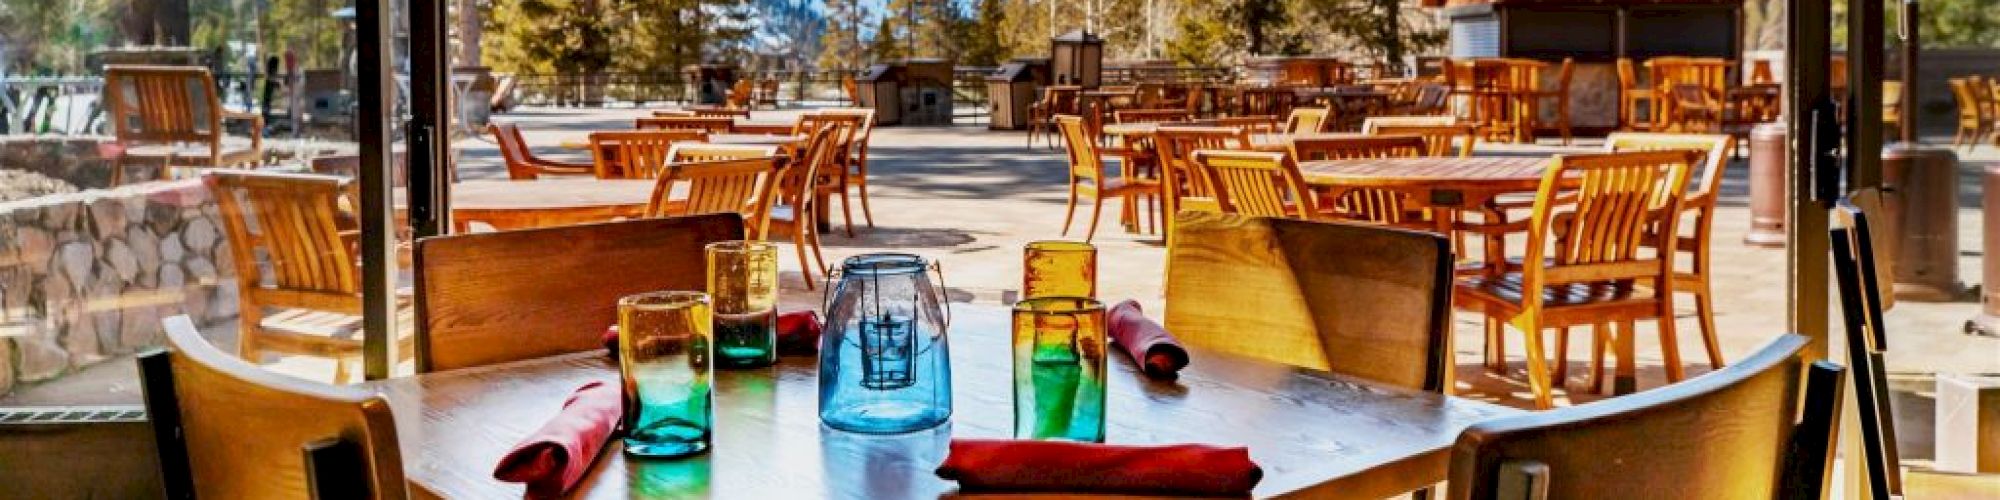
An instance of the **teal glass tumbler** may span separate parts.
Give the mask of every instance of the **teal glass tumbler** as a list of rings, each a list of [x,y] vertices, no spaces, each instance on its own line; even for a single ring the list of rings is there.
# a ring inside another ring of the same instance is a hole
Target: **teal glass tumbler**
[[[1017,302],[1013,309],[1013,360],[1015,437],[1022,439],[1055,439],[1085,442],[1103,442],[1105,438],[1107,347],[1105,309],[1101,303],[1091,299],[1070,297],[1044,297]]]
[[[619,299],[619,361],[625,403],[622,418],[626,454],[641,456],[670,457],[705,452],[711,445],[713,413],[712,379],[713,367],[712,310],[708,294],[697,292],[673,291],[631,295]]]

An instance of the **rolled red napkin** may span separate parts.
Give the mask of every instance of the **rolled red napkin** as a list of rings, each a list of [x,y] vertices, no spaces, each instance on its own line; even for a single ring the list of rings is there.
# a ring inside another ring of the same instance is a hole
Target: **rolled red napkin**
[[[780,355],[812,355],[817,353],[819,338],[821,334],[821,322],[816,312],[811,310],[804,310],[780,314],[777,320],[777,348]],[[603,346],[614,360],[618,358],[618,325],[610,325],[599,339]]]
[[[1110,493],[1185,496],[1247,496],[1261,479],[1262,469],[1250,460],[1246,448],[1197,445],[1131,446],[1057,441],[953,439],[948,457],[936,472],[942,478],[958,481],[961,491]]]
[[[1108,332],[1110,338],[1140,366],[1143,373],[1152,378],[1171,379],[1177,377],[1177,372],[1189,363],[1188,352],[1162,326],[1146,317],[1137,302],[1129,299],[1115,305],[1107,312]]]
[[[502,481],[527,483],[527,496],[533,498],[557,497],[567,492],[577,484],[612,434],[620,420],[623,402],[620,391],[616,386],[599,381],[583,385],[570,396],[559,413],[501,458],[493,473],[495,478]]]

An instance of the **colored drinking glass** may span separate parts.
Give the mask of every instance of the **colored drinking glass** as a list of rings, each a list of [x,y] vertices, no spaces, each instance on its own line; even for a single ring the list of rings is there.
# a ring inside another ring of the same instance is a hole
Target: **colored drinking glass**
[[[1035,241],[1027,244],[1024,250],[1022,298],[1061,297],[1096,298],[1096,248],[1089,243],[1069,241]]]
[[[777,362],[776,337],[776,314],[778,299],[778,261],[776,245],[768,242],[752,241],[723,241],[706,245],[707,289],[713,304],[716,365],[726,368],[763,367]]]
[[[619,361],[625,401],[622,423],[626,454],[645,456],[679,456],[703,452],[710,447],[713,406],[711,389],[713,345],[712,340],[712,310],[709,295],[699,292],[669,291],[626,296],[619,300]]]
[[[1088,442],[1103,442],[1105,435],[1105,397],[1107,363],[1104,306],[1095,300],[1070,297],[1046,297],[1016,302],[1013,311],[1013,358],[1015,437],[1025,439],[1061,439]]]

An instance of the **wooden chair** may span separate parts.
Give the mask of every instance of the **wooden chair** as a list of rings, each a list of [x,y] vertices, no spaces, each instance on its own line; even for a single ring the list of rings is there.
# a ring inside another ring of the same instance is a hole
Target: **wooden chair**
[[[690,142],[705,142],[706,134],[695,130],[650,130],[646,131],[604,131],[592,132],[589,136],[594,158],[594,173],[598,179],[654,179],[660,177],[670,165],[670,153],[676,144]]]
[[[1044,87],[1042,99],[1030,105],[1027,140],[1027,145],[1032,148],[1037,135],[1045,135],[1052,149],[1055,145],[1057,137],[1061,135],[1055,124],[1055,118],[1059,115],[1079,115],[1078,96],[1082,89],[1076,86],[1066,85]]]
[[[1515,223],[1468,227],[1473,232],[1527,232],[1525,252],[1520,262],[1540,265],[1502,266],[1461,278],[1454,288],[1457,307],[1486,315],[1489,343],[1502,338],[1499,322],[1509,323],[1525,334],[1529,384],[1538,408],[1552,408],[1552,385],[1540,333],[1545,329],[1585,325],[1595,326],[1597,344],[1615,339],[1620,361],[1617,384],[1620,394],[1631,390],[1634,323],[1645,318],[1658,320],[1668,380],[1676,383],[1683,377],[1672,307],[1673,255],[1641,254],[1643,247],[1667,248],[1678,229],[1679,203],[1690,171],[1704,156],[1696,151],[1672,150],[1555,157],[1543,178],[1529,219]],[[1593,360],[1593,387],[1601,386],[1602,360]],[[1620,331],[1608,336],[1602,325],[1618,325]]]
[[[106,119],[122,152],[113,160],[111,185],[121,185],[126,167],[133,164],[159,167],[159,179],[168,178],[172,167],[199,167],[216,168],[254,165],[262,161],[263,119],[260,115],[231,111],[223,107],[213,77],[206,68],[190,66],[143,66],[109,65],[104,72],[104,95]],[[248,121],[250,134],[248,145],[226,138],[225,120]]]
[[[1191,115],[1185,110],[1181,109],[1128,109],[1113,111],[1113,118],[1116,123],[1172,123],[1185,122],[1192,119]]]
[[[687,110],[693,113],[693,116],[701,118],[714,118],[749,119],[751,116],[751,109],[742,108],[694,107]]]
[[[488,125],[489,134],[493,135],[507,168],[510,180],[534,180],[543,175],[560,176],[585,176],[594,174],[594,165],[547,160],[534,155],[526,143],[517,125],[509,123],[492,123]]]
[[[1900,133],[1902,108],[1903,82],[1894,80],[1886,80],[1881,83],[1881,117],[1884,135],[1896,135]]]
[[[1286,134],[1302,134],[1315,133],[1324,131],[1331,113],[1331,108],[1313,107],[1299,107],[1293,109],[1287,119],[1282,131]]]
[[[862,130],[872,118],[872,114],[813,113],[802,116],[794,127],[799,134],[820,129],[828,125],[835,126],[828,159],[832,164],[817,166],[817,173],[822,177],[814,182],[819,192],[816,196],[837,196],[842,204],[843,228],[847,237],[854,237],[852,218],[853,204],[849,195],[850,189],[856,182],[849,168],[853,158],[850,152],[855,149]]]
[[[358,498],[388,500],[409,498],[396,426],[388,400],[370,390],[314,383],[266,371],[229,356],[208,343],[185,315],[163,320],[168,346],[138,355],[138,363],[145,407],[157,438],[155,443],[168,498]]]
[[[758,82],[757,97],[755,101],[756,105],[768,105],[775,109],[779,108],[778,98],[780,93],[780,82],[775,79],[766,79]]]
[[[1447,493],[1454,499],[1538,499],[1643,498],[1677,499],[1738,498],[1820,499],[1832,466],[1831,442],[1837,428],[1843,368],[1823,361],[1807,365],[1801,353],[1807,341],[1799,335],[1783,335],[1737,365],[1647,393],[1547,412],[1496,419],[1474,424],[1461,433],[1451,452]]]
[[[752,106],[753,92],[753,84],[750,79],[739,79],[735,81],[725,97],[725,108],[747,110]]]
[[[1167,217],[1168,234],[1171,239],[1174,214],[1186,210],[1217,212],[1220,208],[1208,179],[1200,173],[1192,158],[1193,152],[1199,150],[1250,150],[1252,146],[1249,131],[1239,127],[1161,126],[1155,135],[1154,140],[1161,172],[1160,185],[1163,210]]]
[[[1168,247],[1164,326],[1189,345],[1359,377],[1399,387],[1442,393],[1451,387],[1449,296],[1452,257],[1444,238],[1437,235],[1377,227],[1224,214],[1185,212],[1176,215],[1180,232]]]
[[[675,164],[669,174],[662,176],[657,183],[645,214],[650,217],[720,213],[740,214],[745,220],[747,227],[760,228],[766,226],[777,177],[775,157],[728,159]],[[671,201],[672,186],[685,181],[688,187],[685,198]],[[754,231],[749,235],[757,236]]]
[[[684,217],[653,218],[493,233],[449,235],[418,240],[415,250],[416,333],[415,352],[417,373],[423,373],[600,349],[599,335],[616,321],[616,303],[621,296],[659,290],[703,290],[706,274],[703,247],[712,242],[744,239],[744,219],[734,214],[710,214]],[[551,242],[560,242],[561,251],[551,251]]]
[[[852,186],[860,198],[865,224],[869,227],[873,228],[872,213],[868,191],[868,159],[873,129],[876,125],[874,109],[861,108],[835,108],[819,110],[815,114],[859,117],[859,124],[836,159],[845,172],[846,184]]]
[[[1716,332],[1710,280],[1713,259],[1710,255],[1718,194],[1735,140],[1730,135],[1712,134],[1675,134],[1618,132],[1606,137],[1605,151],[1613,153],[1632,151],[1671,150],[1695,150],[1704,153],[1697,173],[1691,173],[1692,189],[1685,191],[1679,205],[1683,216],[1692,215],[1692,223],[1676,226],[1691,228],[1691,234],[1676,234],[1671,238],[1675,254],[1688,254],[1691,266],[1689,271],[1674,270],[1674,291],[1692,294],[1695,300],[1696,315],[1711,368],[1721,368],[1724,362]],[[1566,352],[1559,347],[1558,362],[1566,358]],[[1558,364],[1558,373],[1566,364]]]
[[[1079,197],[1091,196],[1092,207],[1085,241],[1092,241],[1101,214],[1102,204],[1107,197],[1118,197],[1127,200],[1122,209],[1126,216],[1136,217],[1135,207],[1131,202],[1133,196],[1157,191],[1158,184],[1123,175],[1109,179],[1105,177],[1101,154],[1096,140],[1090,136],[1083,117],[1070,115],[1056,117],[1058,128],[1064,138],[1069,160],[1069,194],[1062,234],[1066,236],[1074,216]]]
[[[1545,99],[1554,99],[1556,103],[1555,119],[1563,145],[1568,145],[1572,142],[1570,97],[1571,83],[1575,64],[1573,58],[1565,57],[1559,67],[1555,91],[1537,91],[1532,94],[1532,99],[1538,100]]]
[[[1363,186],[1349,186],[1324,191],[1319,195],[1320,204],[1316,208],[1327,215],[1345,220],[1414,227],[1431,227],[1422,211],[1414,209],[1402,193],[1387,189]],[[1298,137],[1292,141],[1291,154],[1295,161],[1305,161],[1370,158],[1410,158],[1422,156],[1428,147],[1422,137],[1413,135],[1394,136],[1328,137]]]
[[[650,112],[653,117],[697,117],[696,111],[684,109],[675,109],[673,110],[657,110]]]
[[[777,158],[780,154],[779,148],[771,146],[695,143],[684,142],[675,144],[669,149],[668,162],[675,165],[688,163],[733,160],[762,159]]]
[[[688,117],[665,116],[643,117],[635,119],[635,128],[642,130],[694,130],[714,134],[728,133],[734,125],[734,119],[727,117],[700,116]]]
[[[858,98],[858,85],[855,79],[852,75],[844,75],[841,80],[841,88],[844,101],[847,106],[860,106],[861,104]]]
[[[1276,115],[1251,115],[1249,116],[1235,116],[1214,118],[1209,121],[1217,127],[1239,128],[1250,134],[1267,134],[1279,132],[1281,123]]]
[[[1198,150],[1193,153],[1194,162],[1215,190],[1217,202],[1222,212],[1259,217],[1286,217],[1304,220],[1313,218],[1315,204],[1311,190],[1307,187],[1297,166],[1283,153],[1216,150]]]
[[[1638,109],[1652,109],[1652,104],[1655,97],[1651,88],[1641,86],[1637,80],[1637,72],[1634,62],[1628,58],[1619,58],[1616,62],[1616,71],[1619,83],[1618,114],[1618,130],[1624,131],[1641,130],[1653,129],[1651,120],[1638,120]]]
[[[1853,372],[1855,403],[1859,409],[1862,445],[1870,498],[1885,499],[1904,495],[1900,456],[1884,358],[1889,343],[1883,316],[1885,302],[1872,231],[1866,214],[1851,201],[1845,201],[1833,210],[1842,227],[1830,228],[1830,248],[1846,334],[1844,349]]]
[[[1953,140],[1953,145],[1977,145],[1981,140],[1992,132],[1991,127],[1994,121],[1991,115],[1991,108],[1985,105],[1985,100],[1980,97],[1979,90],[1974,87],[1973,81],[1962,78],[1951,78],[1948,82],[1956,103],[1958,112],[1957,127]]]
[[[1471,157],[1476,144],[1478,132],[1476,127],[1468,124],[1418,125],[1384,124],[1371,117],[1363,122],[1363,132],[1368,135],[1391,136],[1418,136],[1424,141],[1422,156],[1429,157]]]
[[[362,311],[358,248],[358,230],[341,211],[342,198],[350,192],[343,178],[319,175],[226,171],[211,171],[202,179],[216,199],[236,272],[239,307],[238,355],[249,362],[259,362],[265,352],[328,357],[335,359],[334,383],[350,381],[349,360],[359,362],[362,343],[359,321]]]
[[[808,290],[815,289],[813,271],[827,269],[820,245],[817,221],[819,207],[814,197],[823,190],[818,184],[828,179],[818,172],[833,167],[841,125],[829,123],[812,132],[803,153],[779,171],[777,180],[776,203],[768,212],[765,227],[751,227],[756,239],[769,239],[770,234],[787,234],[793,242],[800,261],[804,282]],[[807,262],[807,250],[811,251],[816,267]]]

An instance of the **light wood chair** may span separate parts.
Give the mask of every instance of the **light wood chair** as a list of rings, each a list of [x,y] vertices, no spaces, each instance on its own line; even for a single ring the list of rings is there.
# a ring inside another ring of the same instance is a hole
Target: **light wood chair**
[[[594,174],[594,165],[588,164],[563,162],[543,159],[533,154],[527,145],[517,125],[509,123],[492,123],[488,125],[488,132],[493,135],[507,168],[510,180],[534,180],[544,175],[557,176],[587,176]]]
[[[753,92],[753,84],[750,79],[744,78],[735,81],[725,97],[725,106],[729,109],[736,109],[747,110],[752,106]]]
[[[768,239],[773,234],[785,234],[792,240],[798,253],[805,285],[809,291],[815,288],[813,271],[827,269],[821,249],[817,222],[819,206],[814,197],[823,189],[817,185],[828,178],[818,174],[820,170],[831,168],[841,126],[830,122],[811,132],[804,152],[778,172],[776,203],[769,211],[764,227],[751,227],[756,239]],[[808,249],[817,267],[807,261]]]
[[[229,356],[208,343],[185,315],[164,319],[167,348],[140,354],[138,362],[146,412],[158,438],[156,444],[168,498],[349,498],[391,500],[409,498],[396,426],[388,400],[370,390],[314,383],[266,371]]]
[[[819,192],[816,196],[825,196],[830,201],[832,196],[838,196],[842,206],[843,228],[846,235],[851,238],[855,236],[852,221],[853,204],[850,197],[850,186],[856,184],[849,168],[852,161],[852,151],[857,147],[856,142],[867,122],[872,119],[872,114],[812,113],[801,116],[795,127],[795,134],[803,134],[831,125],[836,127],[831,140],[828,160],[831,164],[816,166],[819,177],[814,183]],[[826,207],[815,207],[816,211]]]
[[[1128,109],[1113,111],[1113,118],[1116,123],[1174,123],[1190,121],[1192,117],[1185,109]]]
[[[158,166],[160,179],[168,178],[173,167],[203,167],[210,168],[252,166],[262,161],[263,119],[260,115],[231,111],[223,107],[213,77],[206,68],[191,66],[149,66],[109,65],[104,72],[105,117],[122,152],[114,159],[110,183],[115,186],[122,184],[124,171],[131,165]],[[250,134],[247,145],[226,137],[225,120],[248,121]]]
[[[711,118],[749,119],[751,116],[751,109],[741,108],[695,107],[686,110],[692,113],[694,117]]]
[[[1975,81],[1963,78],[1951,78],[1948,82],[1956,103],[1958,113],[1957,128],[1953,138],[1953,145],[1976,145],[1985,137],[1992,133],[1992,110],[1980,96],[1980,90],[1975,87]]]
[[[691,142],[706,142],[706,134],[697,130],[648,130],[644,131],[604,131],[592,132],[589,137],[594,159],[594,173],[598,179],[657,179],[670,167],[670,153],[677,144]]]
[[[1807,365],[1801,354],[1807,339],[1797,335],[1781,335],[1742,363],[1671,386],[1641,394],[1547,412],[1489,420],[1472,425],[1460,434],[1450,456],[1448,493],[1452,499],[1525,499],[1648,498],[1670,499],[1749,498],[1819,499],[1833,464],[1830,448],[1837,426],[1843,368],[1824,361]]]
[[[1454,288],[1457,307],[1486,315],[1489,343],[1501,338],[1500,321],[1513,325],[1525,335],[1529,384],[1538,408],[1552,408],[1552,382],[1540,336],[1544,329],[1586,325],[1595,326],[1597,344],[1615,340],[1620,360],[1617,389],[1622,393],[1631,390],[1634,322],[1645,319],[1657,319],[1668,381],[1677,382],[1683,377],[1672,308],[1673,284],[1673,256],[1641,253],[1644,248],[1668,248],[1667,240],[1677,233],[1680,200],[1690,171],[1704,156],[1696,151],[1676,150],[1565,156],[1553,158],[1537,194],[1530,218],[1516,223],[1466,227],[1472,232],[1527,232],[1525,251],[1519,262],[1541,265],[1489,266],[1491,271],[1464,276]],[[1601,385],[1602,359],[1593,360],[1593,388]],[[1576,179],[1575,189],[1566,188],[1566,179]],[[1600,325],[1617,325],[1619,331],[1609,332]]]
[[[694,130],[714,134],[728,133],[735,124],[734,118],[725,117],[699,116],[687,117],[679,116],[656,116],[635,118],[635,129],[644,130]]]
[[[861,104],[858,98],[858,84],[855,78],[851,75],[844,75],[841,80],[841,84],[842,96],[847,106],[860,106]]]
[[[1637,79],[1637,71],[1634,62],[1628,58],[1619,58],[1616,62],[1616,71],[1619,84],[1618,118],[1618,131],[1652,130],[1652,116],[1647,120],[1638,119],[1639,109],[1652,109],[1654,98],[1653,89],[1640,85]]]
[[[1571,84],[1575,63],[1573,58],[1565,57],[1559,67],[1555,90],[1533,92],[1531,99],[1538,101],[1544,99],[1554,99],[1556,103],[1556,110],[1554,116],[1563,145],[1568,145],[1572,142],[1571,125]]]
[[[248,362],[260,362],[265,352],[334,358],[334,383],[351,381],[350,360],[358,363],[362,344],[360,322],[362,311],[358,248],[359,231],[341,211],[342,199],[350,193],[343,178],[317,175],[213,170],[202,179],[216,199],[237,277],[239,312],[238,354]]]
[[[1375,118],[1370,118],[1364,121],[1363,130],[1364,134],[1385,136],[1412,135],[1422,138],[1425,145],[1422,157],[1471,157],[1476,144],[1478,132],[1476,127],[1468,124],[1419,125],[1388,124],[1374,122]]]
[[[617,321],[616,302],[622,296],[658,290],[703,290],[706,274],[703,246],[713,242],[744,239],[744,220],[736,214],[709,214],[683,217],[653,218],[503,232],[453,235],[420,239],[415,248],[416,335],[415,354],[417,372],[422,373],[600,349],[599,334]],[[551,242],[561,242],[561,251],[551,251]]]
[[[1402,193],[1384,188],[1361,186],[1344,186],[1320,192],[1318,210],[1327,215],[1345,220],[1414,227],[1431,227],[1423,212],[1414,208]],[[1412,135],[1393,136],[1327,137],[1300,137],[1292,140],[1291,155],[1297,161],[1375,158],[1410,158],[1422,156],[1428,147],[1423,137]]]
[[[1245,116],[1233,116],[1213,118],[1209,120],[1215,127],[1239,128],[1250,134],[1269,134],[1279,132],[1282,124],[1279,117],[1275,115],[1249,115]]]
[[[1180,232],[1168,247],[1164,326],[1188,345],[1354,376],[1409,389],[1444,393],[1451,385],[1449,335],[1451,255],[1445,239],[1437,235],[1377,227],[1184,211],[1176,216]]]
[[[1217,202],[1222,212],[1259,217],[1283,217],[1305,220],[1312,219],[1316,211],[1312,191],[1307,187],[1297,166],[1283,153],[1216,150],[1198,150],[1193,153],[1194,161],[1215,191]]]
[[[865,224],[869,227],[873,228],[872,213],[868,191],[868,159],[873,130],[876,124],[875,110],[863,108],[836,108],[819,110],[815,114],[857,116],[861,118],[858,127],[854,130],[843,151],[835,158],[845,172],[846,184],[852,186],[860,198]]]
[[[1056,117],[1058,129],[1063,136],[1069,160],[1069,193],[1062,233],[1065,237],[1071,225],[1080,196],[1090,196],[1092,205],[1085,241],[1093,240],[1104,200],[1110,196],[1127,200],[1122,209],[1125,216],[1136,217],[1135,206],[1130,201],[1132,196],[1158,191],[1158,184],[1125,175],[1110,179],[1105,176],[1101,153],[1096,140],[1089,135],[1084,117],[1069,115]]]
[[[1082,87],[1069,85],[1044,86],[1042,99],[1030,105],[1027,140],[1027,145],[1032,148],[1037,136],[1045,136],[1051,148],[1055,147],[1057,140],[1061,133],[1056,127],[1055,118],[1059,115],[1079,115],[1081,111],[1078,107],[1078,97]]]
[[[744,159],[727,159],[675,164],[669,174],[662,176],[656,184],[646,212],[649,217],[719,213],[741,214],[747,227],[756,228],[766,227],[777,178],[775,158],[768,157]],[[673,184],[686,182],[688,186],[685,198],[678,200],[670,200]],[[761,236],[752,231],[751,236]]]
[[[1322,132],[1326,129],[1328,120],[1332,113],[1331,108],[1321,107],[1297,107],[1291,111],[1282,130],[1286,134],[1305,134]]]
[[[1735,140],[1732,136],[1721,134],[1676,134],[1619,132],[1607,136],[1605,144],[1606,152],[1669,150],[1695,150],[1704,153],[1697,172],[1690,174],[1692,185],[1681,197],[1680,208],[1683,217],[1692,215],[1692,221],[1683,220],[1678,226],[1691,229],[1671,238],[1675,254],[1688,254],[1692,269],[1685,271],[1676,268],[1674,275],[1674,291],[1693,295],[1699,327],[1711,368],[1722,368],[1724,361],[1717,337],[1710,281],[1713,260],[1710,255],[1718,194]],[[1567,355],[1559,346],[1559,361]],[[1558,372],[1567,363],[1558,365]]]
[[[1169,240],[1172,235],[1174,214],[1186,210],[1218,212],[1220,207],[1215,198],[1214,190],[1193,162],[1192,153],[1198,150],[1249,150],[1253,147],[1248,130],[1240,127],[1186,126],[1161,126],[1155,135],[1154,140],[1161,172],[1160,187],[1163,210],[1166,215]]]
[[[678,164],[727,160],[737,160],[777,158],[782,152],[774,146],[697,143],[684,142],[675,144],[669,149],[669,164]]]

